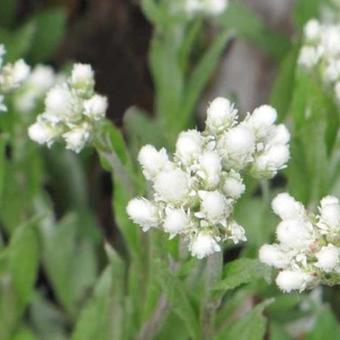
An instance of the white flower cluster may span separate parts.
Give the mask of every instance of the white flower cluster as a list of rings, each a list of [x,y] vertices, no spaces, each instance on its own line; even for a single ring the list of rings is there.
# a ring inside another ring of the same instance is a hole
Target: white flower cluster
[[[297,201],[287,193],[280,193],[272,202],[272,206],[273,210],[282,220],[277,227],[276,234],[278,243],[269,245],[270,244],[263,245],[259,252],[259,258],[264,263],[280,270],[276,280],[277,285],[285,292],[290,292],[294,290],[304,291],[302,290],[313,287],[320,283],[339,283],[340,265],[340,202],[335,196],[326,196],[320,201],[319,214],[315,215],[307,213],[302,203]]]
[[[184,3],[184,9],[186,13],[190,16],[194,16],[200,14],[204,14],[210,16],[217,16],[221,14],[225,11],[228,6],[229,1],[227,0],[185,0]]]
[[[4,45],[0,45],[0,112],[8,111],[4,101],[4,94],[5,94],[20,87],[22,83],[26,80],[30,73],[30,67],[26,64],[24,60],[20,59],[13,63],[4,64],[4,58],[6,51]]]
[[[89,141],[93,135],[94,128],[98,122],[105,118],[106,111],[108,105],[107,98],[94,92],[94,72],[89,64],[75,64],[72,71],[71,77],[61,84],[55,85],[47,94],[45,101],[45,111],[37,117],[36,122],[28,128],[29,137],[34,141],[40,144],[45,144],[50,147],[56,141],[62,138],[66,143],[66,148],[79,153]]]
[[[182,235],[188,242],[192,255],[201,258],[221,250],[221,242],[230,239],[235,243],[246,240],[244,229],[233,219],[233,207],[245,190],[241,172],[247,169],[260,178],[274,176],[278,170],[284,167],[289,157],[289,133],[284,125],[274,125],[277,115],[274,109],[266,105],[257,108],[252,115],[248,115],[242,122],[238,122],[238,112],[227,98],[216,98],[210,105],[207,112],[206,129],[202,132],[191,130],[180,133],[177,140],[175,153],[171,161],[165,149],[157,150],[151,145],[144,146],[140,151],[138,160],[142,167],[144,176],[151,182],[154,192],[152,201],[142,198],[135,198],[128,203],[127,210],[129,217],[145,231],[155,227],[161,228],[171,236]]]
[[[316,68],[320,74],[325,85],[332,87],[336,98],[340,105],[340,24],[324,24],[315,19],[312,19],[307,22],[304,28],[304,46],[301,48],[298,60],[298,64],[304,69],[308,71]]]

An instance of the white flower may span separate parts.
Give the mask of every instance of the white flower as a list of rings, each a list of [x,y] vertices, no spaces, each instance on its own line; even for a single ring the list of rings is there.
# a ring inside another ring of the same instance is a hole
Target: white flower
[[[288,130],[285,125],[281,124],[272,127],[269,136],[269,144],[272,145],[283,145],[288,144],[288,143],[290,140],[290,134]]]
[[[4,96],[0,95],[0,112],[6,112],[7,110],[7,108],[4,102]]]
[[[215,16],[217,16],[223,13],[226,9],[228,5],[228,0],[205,0],[205,11],[209,14]]]
[[[196,160],[202,151],[203,141],[201,133],[196,130],[190,130],[180,133],[176,143],[176,155],[180,160],[184,164],[189,164]]]
[[[245,185],[244,185],[241,177],[238,173],[234,172],[231,172],[225,179],[223,186],[223,190],[225,194],[229,197],[233,199],[237,199],[241,197],[245,190]]]
[[[74,88],[79,89],[85,91],[89,91],[94,85],[94,72],[91,66],[92,65],[78,63],[74,65],[71,76],[71,83]]]
[[[257,138],[263,138],[268,134],[270,129],[273,125],[275,122],[277,118],[277,111],[272,107],[268,105],[262,105],[254,110],[254,112],[249,117],[247,121],[247,125],[251,128]]]
[[[166,150],[163,148],[158,152],[155,147],[151,145],[144,145],[141,149],[138,155],[138,160],[141,165],[143,169],[143,173],[147,180],[151,180],[157,175],[164,169],[171,166],[170,164]]]
[[[74,128],[63,134],[63,138],[65,139],[66,144],[66,148],[75,152],[78,153],[82,150],[89,139],[91,134],[91,130],[90,126],[86,123],[83,123],[83,124]]]
[[[224,134],[219,142],[219,148],[220,152],[224,159],[226,165],[236,169],[241,169],[247,165],[253,158],[252,156],[255,150],[255,139],[254,135],[251,130],[247,127],[243,125],[239,125],[232,128]]]
[[[317,261],[316,266],[327,273],[334,271],[339,264],[340,262],[340,257],[339,259],[340,253],[339,248],[331,244],[330,245],[322,247],[319,252],[315,254]]]
[[[339,201],[336,197],[332,196],[327,196],[321,200],[319,209],[320,213],[321,221],[328,225],[328,226],[333,227],[335,228],[340,227],[340,205]]]
[[[229,237],[235,244],[237,244],[242,241],[247,241],[247,239],[245,235],[245,231],[243,227],[236,222],[234,221],[233,221],[227,225],[230,230],[231,234]]]
[[[321,42],[322,46],[324,49],[326,54],[333,56],[339,55],[340,51],[340,39],[339,30],[340,32],[339,26],[331,25],[328,26],[324,27],[323,31],[321,33]]]
[[[214,16],[217,16],[223,13],[226,9],[228,5],[228,0],[184,0],[184,8],[188,15],[191,16],[202,13],[203,14]]]
[[[84,115],[85,115],[94,120],[100,120],[104,118],[105,118],[106,113],[108,106],[108,102],[107,97],[96,94],[94,96],[84,102]]]
[[[72,115],[72,95],[66,87],[58,85],[50,90],[47,94],[45,101],[46,111],[45,116],[52,122],[56,123],[60,121],[64,117]]]
[[[50,147],[52,145],[59,133],[58,129],[47,122],[45,122],[42,120],[38,120],[38,121],[30,126],[28,130],[28,134],[31,140],[32,140],[39,144],[46,144]]]
[[[189,179],[187,174],[179,168],[174,169],[166,170],[159,173],[155,179],[154,184],[154,189],[157,193],[161,199],[167,202],[178,203],[182,203],[187,197],[189,193]]]
[[[317,48],[309,46],[303,46],[300,52],[298,59],[298,64],[303,67],[307,69],[310,69],[314,67],[319,61],[321,56],[321,52]]]
[[[207,186],[207,188],[214,188],[219,183],[221,171],[222,171],[222,166],[220,157],[216,151],[205,151],[199,158],[199,163],[200,171],[199,175],[204,179]]]
[[[320,24],[316,19],[312,19],[308,21],[304,27],[304,35],[307,40],[312,42],[318,40],[320,37],[321,29]]]
[[[166,232],[170,233],[171,236],[174,236],[180,232],[188,226],[190,222],[188,217],[184,210],[182,209],[177,209],[170,208],[166,209],[165,219],[164,221],[163,228]]]
[[[220,252],[221,251],[221,247],[219,245],[213,237],[205,233],[200,232],[195,238],[194,238],[190,245],[190,249],[192,256],[195,256],[199,259],[201,259],[212,254],[216,252]]]
[[[274,245],[266,244],[260,248],[259,253],[259,257],[260,261],[270,266],[272,266],[279,269],[285,268],[287,267],[289,263],[289,259],[286,254],[286,253],[282,251],[278,245]]]
[[[277,284],[281,290],[288,293],[292,291],[297,290],[301,291],[305,289],[307,283],[311,282],[313,278],[311,277],[312,276],[301,271],[283,270],[278,275],[276,279]]]
[[[229,202],[226,199],[219,191],[199,191],[199,196],[201,199],[201,212],[208,221],[212,223],[217,223],[228,217],[230,214],[231,210]]]
[[[134,223],[138,224],[142,227],[143,231],[146,231],[153,227],[157,227],[159,224],[159,211],[156,205],[149,201],[143,198],[134,198],[128,203],[127,208],[127,213],[128,215]]]
[[[207,111],[207,116],[206,125],[207,129],[213,133],[221,132],[230,127],[234,125],[235,121],[237,118],[237,111],[232,103],[226,98],[218,97],[212,101]]]
[[[30,68],[22,58],[14,63],[12,73],[13,83],[12,87],[14,88],[19,86],[20,84],[26,80],[30,73]]]
[[[56,77],[54,72],[52,68],[48,66],[42,65],[37,65],[33,70],[28,80],[29,86],[32,86],[36,88],[42,92],[46,91],[50,88],[52,87],[55,82]]]
[[[323,73],[323,80],[326,82],[324,83],[330,84],[336,82],[340,75],[340,61],[338,60],[330,60],[330,62],[326,65],[324,70]]]
[[[276,215],[277,215],[283,220],[295,219],[296,220],[302,219],[305,215],[305,210],[303,204],[297,201],[291,196],[287,193],[280,193],[273,199],[272,204],[272,208]]]

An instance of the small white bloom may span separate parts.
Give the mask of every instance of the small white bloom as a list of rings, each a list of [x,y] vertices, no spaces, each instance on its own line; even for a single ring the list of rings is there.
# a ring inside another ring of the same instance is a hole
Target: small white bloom
[[[329,226],[335,228],[340,227],[340,205],[339,201],[336,197],[332,196],[326,196],[321,200],[319,209],[321,217],[321,221],[325,223]]]
[[[78,63],[74,65],[71,76],[71,82],[72,86],[76,88],[84,91],[88,91],[91,90],[94,85],[94,72],[91,66],[92,65]]]
[[[92,119],[96,121],[104,118],[105,117],[108,106],[108,102],[107,97],[96,94],[94,96],[84,102],[84,115],[85,115]]]
[[[330,55],[331,56],[335,56],[339,54],[340,52],[340,43],[339,26],[334,25],[330,25],[325,27],[321,33],[321,42],[326,54]]]
[[[288,130],[285,125],[281,124],[280,124],[276,126],[273,126],[269,135],[269,139],[268,143],[271,145],[279,145],[279,144],[283,145],[288,144],[288,143],[290,140],[290,134]]]
[[[303,272],[302,271],[282,270],[278,275],[276,279],[277,284],[281,290],[288,293],[295,290],[303,291],[305,289],[307,284],[310,283],[313,279],[311,275]]]
[[[221,247],[219,245],[213,237],[205,233],[200,232],[195,238],[194,238],[190,245],[190,249],[192,256],[195,256],[199,259],[201,259],[212,254],[216,252],[220,252],[221,251]]]
[[[30,73],[30,68],[23,59],[19,59],[21,60],[16,61],[13,66],[12,76],[13,80],[13,88],[17,87],[23,82],[26,80]]]
[[[231,172],[225,179],[223,186],[223,190],[225,194],[229,197],[233,199],[237,199],[241,197],[245,190],[245,186],[240,175],[239,174],[235,172]]]
[[[63,117],[72,115],[72,95],[66,87],[60,86],[56,86],[50,90],[47,94],[45,101],[46,111],[46,117],[52,122],[58,123]]]
[[[274,245],[266,244],[260,248],[259,253],[259,257],[260,261],[270,266],[272,266],[279,269],[282,269],[287,267],[289,263],[289,259],[286,254],[286,253],[282,251],[278,245]]]
[[[233,221],[228,224],[228,228],[230,229],[231,234],[229,238],[236,244],[243,241],[247,241],[244,228],[236,222],[234,221]]]
[[[277,238],[285,247],[293,249],[306,249],[310,244],[314,242],[314,238],[313,227],[311,223],[307,221],[299,220],[283,220],[278,226],[276,231],[277,235]]]
[[[0,112],[6,112],[7,110],[7,108],[4,102],[4,96],[0,95]]]
[[[272,204],[272,208],[276,215],[278,215],[282,220],[286,220],[293,219],[298,220],[304,218],[306,213],[303,204],[297,201],[291,196],[287,193],[280,193],[273,199]]]
[[[316,266],[320,268],[322,270],[326,272],[330,272],[334,271],[337,266],[338,266],[340,262],[340,257],[339,259],[340,253],[339,248],[334,246],[330,244],[330,245],[322,247],[319,252],[315,254],[317,261]]]
[[[163,147],[159,152],[155,147],[151,145],[144,145],[141,149],[138,155],[138,160],[142,167],[144,176],[149,180],[153,179],[156,176],[164,169],[171,166],[170,164],[166,150]]]
[[[159,211],[156,205],[146,199],[142,198],[134,198],[128,203],[127,208],[127,213],[131,220],[142,227],[143,231],[146,231],[153,227],[157,227],[159,224]]]
[[[176,143],[176,155],[180,160],[184,164],[189,164],[196,160],[202,151],[203,141],[201,133],[196,130],[190,130],[180,133]]]
[[[190,187],[189,186],[189,178],[187,174],[179,168],[174,169],[166,170],[159,173],[155,179],[154,185],[154,189],[161,199],[165,200],[166,202],[179,203],[185,201],[188,196]]]
[[[89,125],[85,123],[83,123],[83,124],[74,128],[63,134],[63,138],[65,139],[66,144],[66,148],[75,152],[78,153],[81,151],[89,140],[91,133],[91,129]]]
[[[234,125],[235,121],[237,118],[237,111],[232,103],[226,98],[218,97],[212,101],[207,111],[207,116],[206,125],[207,129],[213,133],[221,132]]]
[[[272,107],[268,105],[262,105],[254,110],[254,112],[248,117],[247,124],[253,131],[256,137],[261,139],[268,135],[270,129],[273,125],[275,122],[277,118],[277,111]]]
[[[308,41],[313,42],[317,41],[320,37],[321,29],[320,24],[317,19],[312,19],[308,21],[304,27],[304,33],[305,37]]]
[[[58,128],[55,127],[48,123],[41,120],[42,121],[38,121],[30,126],[28,130],[28,134],[31,140],[32,140],[39,144],[47,144],[49,147],[54,143],[55,139],[59,134]]]
[[[55,78],[56,78],[55,74],[52,68],[48,66],[42,65],[37,65],[33,70],[28,80],[28,85],[36,88],[42,92],[46,91],[52,87],[55,82]]]
[[[199,196],[201,199],[201,211],[204,215],[207,220],[212,223],[217,223],[221,221],[229,216],[231,212],[231,208],[229,203],[224,196],[218,191],[199,191]]]
[[[170,233],[171,236],[174,236],[179,233],[189,225],[189,219],[186,213],[182,209],[178,209],[168,208],[166,211],[163,227],[166,232]]]
[[[216,151],[205,151],[199,158],[199,163],[200,171],[202,172],[201,176],[205,181],[207,188],[214,188],[219,183],[221,171],[222,171],[222,166],[220,157]]]
[[[323,73],[323,80],[324,80],[326,84],[330,84],[336,82],[340,75],[340,64],[339,60],[330,60],[330,62],[326,65],[324,70]]]
[[[298,59],[298,64],[303,67],[309,70],[313,68],[319,61],[322,54],[321,53],[317,48],[309,46],[303,46],[300,52]]]

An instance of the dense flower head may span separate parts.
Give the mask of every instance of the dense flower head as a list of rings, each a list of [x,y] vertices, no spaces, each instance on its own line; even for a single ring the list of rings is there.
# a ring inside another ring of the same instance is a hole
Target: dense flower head
[[[339,200],[333,196],[327,196],[321,200],[318,214],[308,213],[301,202],[297,201],[287,193],[281,193],[275,197],[271,204],[274,211],[282,220],[277,227],[276,234],[278,243],[272,244],[267,244],[262,246],[259,252],[259,257],[262,262],[279,270],[276,282],[280,289],[286,292],[290,292],[294,290],[302,291],[307,288],[311,288],[321,283],[339,284],[340,264],[340,207]]]
[[[4,95],[10,92],[19,88],[22,84],[28,77],[30,73],[30,68],[23,59],[18,60],[13,63],[4,64],[4,58],[6,51],[4,45],[0,45],[0,112],[8,110],[4,102]]]
[[[107,98],[96,93],[94,89],[95,84],[94,77],[94,72],[90,65],[82,64],[75,64],[72,70],[70,77],[62,82],[58,80],[55,84],[47,93],[45,100],[45,109],[43,113],[38,116],[35,123],[29,127],[28,133],[30,138],[37,143],[49,146],[62,138],[66,144],[66,148],[78,153],[82,150],[91,139],[98,122],[105,118],[108,105]],[[42,79],[42,73],[52,78],[51,72],[47,69],[39,68],[34,73],[33,81],[40,84],[38,87],[45,89],[51,82],[47,81],[43,84],[36,81]]]
[[[340,25],[337,23],[322,23],[315,19],[311,19],[306,24],[304,28],[304,44],[300,51],[298,62],[301,68],[306,71],[317,70],[326,86],[332,88],[336,99],[340,103]]]
[[[234,205],[246,189],[243,180],[243,173],[247,171],[256,178],[270,178],[286,165],[286,161],[272,162],[270,154],[273,147],[283,147],[289,156],[289,134],[285,126],[274,124],[277,117],[276,110],[267,105],[257,108],[253,114],[248,114],[242,122],[238,121],[238,113],[233,104],[226,98],[216,98],[210,105],[207,111],[206,128],[203,132],[194,129],[182,132],[178,136],[174,155],[170,158],[165,148],[158,150],[152,145],[144,145],[137,156],[145,178],[150,181],[153,192],[151,201],[144,198],[135,198],[127,205],[127,213],[131,219],[145,230],[156,227],[168,233],[171,238],[180,235],[187,241],[191,255],[201,258],[222,250],[222,241],[230,240],[236,244],[246,240],[245,231],[233,218]],[[264,156],[271,160],[259,167],[256,162]],[[139,210],[145,208],[145,213]]]

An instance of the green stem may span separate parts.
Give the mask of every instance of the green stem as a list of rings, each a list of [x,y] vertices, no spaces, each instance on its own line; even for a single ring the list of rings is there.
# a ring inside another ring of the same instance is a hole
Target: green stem
[[[263,201],[265,205],[266,206],[270,206],[271,200],[271,195],[269,181],[267,180],[262,180],[260,186],[261,184],[262,195]]]

